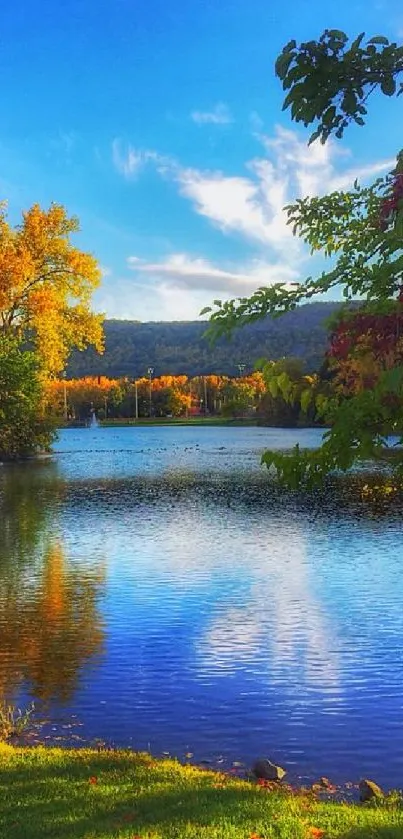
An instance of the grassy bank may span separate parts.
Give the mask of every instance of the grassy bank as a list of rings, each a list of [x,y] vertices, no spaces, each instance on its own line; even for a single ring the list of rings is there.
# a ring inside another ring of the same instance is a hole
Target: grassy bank
[[[226,418],[218,416],[199,416],[190,418],[182,417],[140,418],[138,420],[131,418],[115,418],[98,421],[99,425],[103,427],[149,426],[166,426],[170,425],[179,426],[256,426],[259,422],[253,418]],[[58,428],[84,428],[89,426],[84,422],[71,421],[65,422],[59,418],[58,423]]]
[[[132,425],[141,426],[167,425],[184,426],[253,426],[257,425],[257,420],[252,418],[240,418],[208,417],[199,417],[190,417],[188,418],[182,417],[142,418],[137,420],[123,419],[113,419],[100,421],[100,425],[104,427],[111,427]]]
[[[241,780],[169,761],[155,761],[147,755],[138,755],[127,752],[99,752],[92,750],[68,750],[39,748],[23,749],[0,744],[0,836],[5,839],[275,839],[400,839],[403,835],[403,809],[392,803],[375,806],[320,802],[309,796],[269,790]]]

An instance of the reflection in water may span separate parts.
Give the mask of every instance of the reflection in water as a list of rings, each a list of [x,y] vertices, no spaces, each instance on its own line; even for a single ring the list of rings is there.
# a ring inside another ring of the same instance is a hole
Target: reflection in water
[[[64,554],[61,542],[57,537],[57,504],[60,497],[61,486],[51,466],[38,482],[38,473],[34,470],[9,470],[2,483],[1,508],[2,512],[0,578],[0,697],[12,698],[18,688],[26,684],[34,697],[44,701],[52,699],[65,702],[73,697],[83,667],[96,655],[102,652],[103,630],[97,603],[105,575],[102,567],[81,566],[68,560]]]
[[[323,604],[316,596],[311,578],[312,571],[307,561],[306,538],[300,525],[296,522],[284,524],[277,534],[271,534],[266,556],[263,562],[255,564],[252,570],[253,578],[245,606],[241,608],[232,606],[219,614],[200,641],[200,652],[204,667],[209,671],[214,668],[225,673],[233,672],[244,663],[250,662],[253,655],[264,649],[268,666],[267,677],[271,684],[297,676],[300,690],[316,685],[323,691],[327,689],[333,692],[339,683],[339,659],[335,634],[335,626],[331,624]],[[284,556],[284,540],[288,546]]]
[[[7,564],[19,565],[26,562],[27,556],[32,560],[43,537],[55,527],[53,516],[64,491],[64,484],[58,475],[55,464],[48,462],[3,466],[1,471],[0,492],[0,572],[4,574],[4,569]]]
[[[201,429],[199,451],[195,429],[149,429],[100,429],[94,436],[88,429],[61,436],[62,455],[54,462],[0,469],[0,693],[40,696],[49,707],[49,717],[58,716],[58,701],[84,723],[84,737],[181,755],[190,750],[199,758],[251,761],[263,752],[305,778],[330,773],[335,780],[374,774],[386,785],[397,785],[403,771],[403,757],[399,744],[403,695],[401,505],[394,499],[383,512],[362,503],[350,480],[333,484],[309,498],[275,488],[264,473],[250,467],[262,442],[261,429]]]

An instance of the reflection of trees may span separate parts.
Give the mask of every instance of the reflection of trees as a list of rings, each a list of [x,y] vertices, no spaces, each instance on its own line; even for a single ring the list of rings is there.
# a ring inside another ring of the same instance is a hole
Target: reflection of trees
[[[103,578],[102,571],[82,567],[66,561],[60,544],[56,543],[46,549],[40,568],[32,575],[27,571],[20,575],[17,584],[11,573],[2,581],[0,596],[0,646],[3,665],[0,669],[0,693],[8,696],[21,680],[25,680],[30,684],[33,694],[43,700],[52,699],[67,700],[75,690],[81,669],[94,655],[102,651],[103,629],[97,609],[97,597]]]
[[[5,567],[12,563],[18,566],[34,559],[38,546],[49,528],[53,531],[55,509],[63,490],[63,484],[58,476],[55,464],[47,460],[3,467],[0,476],[0,574],[3,575]]]
[[[103,580],[103,569],[68,561],[64,555],[62,546],[57,537],[57,503],[60,496],[61,486],[51,469],[39,474],[32,463],[31,468],[11,469],[0,480],[0,696],[10,697],[20,683],[26,681],[35,696],[44,700],[52,699],[67,700],[75,690],[83,666],[102,650],[103,632],[101,620],[97,608],[97,602]]]

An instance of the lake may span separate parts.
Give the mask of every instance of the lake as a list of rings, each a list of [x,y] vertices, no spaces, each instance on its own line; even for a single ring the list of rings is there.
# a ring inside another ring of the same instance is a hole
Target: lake
[[[291,779],[313,779],[325,773],[339,783],[368,776],[392,788],[403,784],[403,555],[401,510],[377,513],[354,495],[347,482],[307,496],[278,489],[258,462],[264,447],[316,446],[320,431],[229,427],[144,427],[62,430],[52,458],[0,467],[0,695],[24,704],[34,699],[38,712],[47,719],[42,736],[103,741],[107,743],[213,762],[224,767],[265,755],[287,768]]]

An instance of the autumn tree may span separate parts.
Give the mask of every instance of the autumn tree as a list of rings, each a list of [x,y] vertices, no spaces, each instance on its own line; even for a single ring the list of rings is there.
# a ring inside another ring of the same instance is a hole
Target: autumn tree
[[[351,356],[357,353],[364,327],[365,341],[375,341],[384,358],[381,365],[378,351],[379,374],[372,387],[363,389],[347,398],[340,391],[318,399],[316,405],[319,419],[332,426],[319,450],[302,452],[297,446],[292,455],[268,451],[263,458],[268,466],[274,466],[280,479],[292,486],[315,483],[334,469],[348,470],[357,461],[382,457],[391,432],[403,428],[403,367],[399,358],[399,347],[403,299],[403,155],[398,153],[395,170],[365,189],[356,183],[351,191],[337,191],[327,196],[301,199],[286,209],[295,235],[299,235],[314,253],[320,253],[331,266],[315,278],[310,277],[290,287],[282,283],[259,289],[250,297],[216,303],[210,319],[210,334],[216,336],[229,333],[235,328],[269,315],[277,316],[318,295],[334,289],[341,290],[347,303],[356,298],[360,307],[350,314],[347,328],[341,324],[338,329],[339,343]],[[363,125],[368,96],[379,88],[387,97],[403,92],[398,78],[403,72],[403,48],[378,35],[364,43],[364,33],[349,44],[347,35],[337,30],[326,30],[319,40],[297,45],[295,41],[289,41],[276,63],[276,71],[287,93],[283,108],[290,107],[292,118],[307,125],[317,124],[311,139],[325,142],[332,133],[340,139],[351,120]],[[397,456],[394,464],[397,475],[403,470],[403,459]],[[392,367],[386,360],[393,345],[395,350]],[[332,356],[337,357],[337,341],[332,341]]]
[[[78,219],[68,216],[63,205],[52,204],[47,211],[36,204],[23,213],[22,223],[13,229],[8,222],[5,204],[0,208],[0,331],[2,335],[16,337],[20,342],[29,340],[37,351],[43,372],[48,375],[60,373],[63,369],[69,352],[73,346],[81,350],[92,343],[98,350],[102,350],[102,318],[92,313],[90,308],[91,298],[100,281],[100,271],[96,259],[91,255],[80,250],[71,243],[71,236],[79,230]]]

